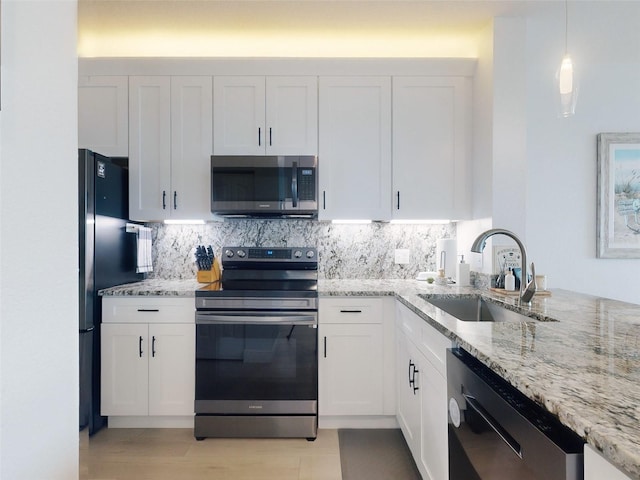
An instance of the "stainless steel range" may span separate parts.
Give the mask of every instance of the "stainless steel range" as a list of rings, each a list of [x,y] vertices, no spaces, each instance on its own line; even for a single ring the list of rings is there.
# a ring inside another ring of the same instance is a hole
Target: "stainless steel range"
[[[196,291],[196,348],[195,437],[199,440],[208,437],[299,437],[315,439],[317,432],[317,303],[317,251],[313,248],[261,248],[225,247],[222,259],[222,283],[214,283]]]

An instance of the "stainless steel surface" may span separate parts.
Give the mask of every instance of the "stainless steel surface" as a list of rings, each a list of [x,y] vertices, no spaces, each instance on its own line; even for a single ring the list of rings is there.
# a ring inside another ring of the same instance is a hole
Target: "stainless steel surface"
[[[219,285],[205,287],[196,291],[196,369],[195,438],[214,437],[300,437],[315,438],[317,427],[317,328],[318,324],[317,253],[313,247],[272,248],[237,247],[223,247],[222,263],[223,267],[222,280]]]
[[[269,401],[247,400],[195,400],[195,414],[217,414],[240,415],[315,415],[318,411],[318,404],[317,400],[303,400],[289,401],[283,400]]]
[[[462,298],[435,298],[428,295],[418,295],[428,302],[459,320],[467,322],[524,322],[539,321],[537,318],[531,317],[503,307],[494,303],[486,301],[482,297],[478,296]]]
[[[196,297],[196,310],[238,310],[242,309],[259,310],[317,310],[318,306],[318,300],[317,296],[311,297],[296,297],[292,298],[272,297],[242,297],[206,296]]]
[[[287,312],[277,313],[272,311],[262,312],[233,311],[227,312],[198,312],[196,315],[196,324],[233,324],[256,325],[281,324],[290,325],[302,325],[317,326],[318,322],[317,313],[313,312]]]
[[[308,416],[222,416],[196,415],[194,423],[194,435],[198,440],[206,437],[219,438],[272,438],[276,437],[285,438],[300,438],[315,439],[317,435],[317,419],[316,415]]]
[[[480,253],[484,250],[487,239],[494,235],[501,234],[512,238],[516,243],[521,251],[522,259],[520,291],[520,301],[523,303],[530,303],[536,291],[535,275],[533,275],[532,280],[527,283],[527,258],[525,246],[513,232],[503,229],[490,229],[480,234],[473,243],[471,249],[472,252]],[[535,268],[532,262],[531,267],[532,271],[535,272]]]
[[[318,211],[318,191],[317,156],[211,156],[211,211],[215,214],[231,217],[283,217],[316,218]],[[233,189],[236,178],[238,183],[237,188]],[[242,175],[247,175],[245,181],[241,180]],[[282,183],[289,178],[289,184]]]
[[[450,408],[448,419],[450,480],[457,480],[469,478],[483,480],[583,480],[583,440],[559,422],[557,418],[529,399],[468,353],[460,349],[447,350],[447,388]],[[460,408],[457,413],[451,404]]]

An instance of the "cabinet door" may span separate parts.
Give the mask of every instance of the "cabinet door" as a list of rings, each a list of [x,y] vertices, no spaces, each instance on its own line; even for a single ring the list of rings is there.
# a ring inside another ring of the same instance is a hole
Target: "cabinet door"
[[[420,355],[419,359],[420,365],[421,435],[420,448],[420,457],[416,458],[416,462],[425,480],[436,480],[449,478],[448,469],[448,445],[446,439],[448,435],[447,418],[447,387],[446,380],[438,371],[425,357]]]
[[[171,77],[171,196],[170,203],[171,219],[211,219],[210,194],[210,157],[213,150],[213,130],[212,77],[200,76],[196,77]]]
[[[389,77],[320,77],[319,83],[319,182],[321,194],[319,216],[320,220],[345,219],[362,219],[389,220],[391,213],[391,107],[391,81]]]
[[[101,415],[148,415],[148,356],[150,352],[150,346],[147,339],[148,329],[146,324],[101,324]]]
[[[317,77],[307,77],[296,76],[292,77],[266,77],[266,155],[317,155],[318,147],[317,148],[318,108]]]
[[[320,348],[319,371],[319,415],[383,415],[383,355],[382,324],[320,324],[319,329]]]
[[[214,78],[214,101],[213,105],[214,115],[214,155],[265,155],[265,78],[261,76],[221,76]]]
[[[590,444],[585,444],[584,453],[584,480],[600,480],[604,479],[611,480],[631,480],[631,478],[621,471],[607,460],[596,450]]]
[[[460,77],[393,77],[393,217],[397,219],[447,219],[468,218],[470,210],[470,170],[469,159],[470,85],[467,79]]]
[[[172,200],[170,180],[171,173],[170,158],[171,154],[170,77],[130,77],[129,84],[130,144],[129,167],[129,215],[131,219],[141,221],[168,219]]]
[[[194,411],[195,385],[195,324],[150,324],[149,329],[149,336],[151,345],[149,361],[149,415],[192,415]]]
[[[396,348],[397,414],[397,421],[416,462],[419,454],[420,446],[420,379],[420,367],[417,363],[417,358],[412,346],[403,332],[399,327],[396,331]]]
[[[87,148],[107,156],[127,157],[129,155],[128,148],[128,76],[81,76],[79,79],[78,92],[78,140],[79,148]]]

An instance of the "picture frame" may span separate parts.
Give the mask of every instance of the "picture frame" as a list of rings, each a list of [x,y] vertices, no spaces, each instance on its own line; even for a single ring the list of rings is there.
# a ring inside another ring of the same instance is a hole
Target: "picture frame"
[[[597,184],[597,258],[640,258],[640,133],[599,133],[597,137],[597,161],[598,165]]]

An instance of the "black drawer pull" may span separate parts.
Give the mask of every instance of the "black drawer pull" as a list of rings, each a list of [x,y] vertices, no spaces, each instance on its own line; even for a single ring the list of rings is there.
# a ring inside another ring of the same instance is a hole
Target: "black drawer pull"
[[[159,312],[159,309],[137,309],[138,312]]]
[[[142,346],[143,338],[142,336],[139,336],[139,357],[141,358],[143,354]]]
[[[340,313],[362,313],[362,310],[340,310]]]

